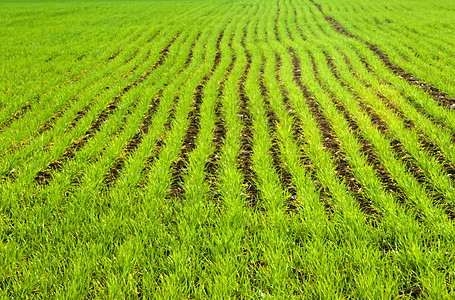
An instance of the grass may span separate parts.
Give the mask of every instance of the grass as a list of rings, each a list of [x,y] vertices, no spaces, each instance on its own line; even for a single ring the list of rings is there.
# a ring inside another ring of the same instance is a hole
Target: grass
[[[320,298],[403,299],[421,298],[450,299],[455,281],[454,222],[455,131],[451,13],[454,5],[430,1],[416,5],[415,0],[385,1],[268,0],[263,1],[148,1],[8,2],[0,8],[1,30],[0,107],[0,294],[4,298]]]

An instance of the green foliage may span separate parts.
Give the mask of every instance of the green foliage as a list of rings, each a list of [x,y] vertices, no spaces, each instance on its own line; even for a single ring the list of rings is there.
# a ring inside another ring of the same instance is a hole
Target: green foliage
[[[454,110],[450,108],[455,92],[453,76],[452,3],[431,1],[308,1],[290,0],[214,1],[124,1],[10,2],[0,7],[0,61],[0,294],[2,298],[160,298],[177,299],[278,298],[331,299],[450,298],[455,284],[454,228],[455,188]]]

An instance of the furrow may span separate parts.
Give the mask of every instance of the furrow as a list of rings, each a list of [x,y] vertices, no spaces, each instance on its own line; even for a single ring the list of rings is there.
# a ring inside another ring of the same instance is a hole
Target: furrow
[[[183,177],[186,167],[188,164],[189,154],[196,148],[196,139],[200,130],[199,124],[200,120],[200,110],[203,98],[203,91],[208,82],[220,63],[221,59],[220,43],[223,38],[225,29],[227,27],[224,27],[217,39],[215,47],[216,47],[216,52],[212,67],[208,73],[204,75],[200,83],[196,87],[193,93],[193,106],[188,115],[189,125],[186,131],[180,156],[172,165],[172,183],[170,188],[169,197],[171,199],[180,197],[185,192],[182,188]]]
[[[0,125],[0,133],[4,131],[7,128],[15,121],[23,117],[32,107],[31,102],[28,102],[16,112],[5,122]],[[35,97],[34,102],[39,102],[40,97],[39,95]]]
[[[442,106],[446,108],[450,109],[451,105],[455,104],[455,99],[450,97],[448,94],[442,91],[433,85],[425,82],[416,77],[399,66],[392,63],[387,55],[375,45],[349,33],[346,29],[342,27],[340,23],[332,17],[326,16],[319,5],[310,0],[320,11],[324,16],[327,22],[329,22],[336,31],[341,34],[350,38],[355,39],[363,43],[380,58],[384,65],[389,69],[397,76],[403,79],[411,85],[417,86],[426,92],[436,101]]]
[[[256,185],[254,173],[252,169],[252,129],[253,125],[249,111],[249,100],[245,91],[245,82],[249,72],[251,64],[251,55],[245,46],[246,31],[249,21],[244,28],[241,44],[244,50],[244,53],[246,57],[246,64],[242,75],[238,83],[238,90],[240,98],[239,113],[243,123],[241,143],[241,151],[239,157],[242,171],[244,175],[244,184],[246,188],[247,196],[247,200],[253,207],[257,203],[258,191]]]
[[[27,111],[31,110],[33,104],[39,104],[40,96],[35,96],[33,102],[27,102],[25,106],[20,109],[7,121],[0,126],[0,132],[7,128],[15,121],[23,117]],[[64,87],[77,82],[85,75],[94,68],[90,68],[85,70],[84,70],[78,75],[60,84],[53,87],[42,96],[48,96],[51,94]],[[65,105],[61,110],[65,110],[65,107],[69,106],[77,97],[73,97],[70,102]],[[51,119],[47,121],[41,128],[50,128],[49,126],[45,126],[47,122],[52,121],[56,119],[51,117]],[[132,39],[131,45],[138,39],[139,35]],[[105,64],[108,62],[106,60]]]
[[[305,100],[320,128],[323,140],[324,147],[329,150],[333,157],[337,157],[334,161],[336,168],[335,167],[337,173],[347,185],[352,193],[359,202],[362,211],[370,217],[369,221],[377,220],[378,213],[373,209],[370,202],[363,197],[361,191],[362,189],[349,167],[345,153],[341,149],[339,140],[318,104],[312,99],[314,99],[309,92],[307,87],[303,84],[299,75],[300,67],[300,62],[296,55],[291,50],[290,52],[293,58],[294,68],[299,71],[295,73],[294,79],[298,84],[305,96]],[[319,75],[314,59],[312,59],[313,72],[320,85],[323,86],[322,82],[318,79]]]
[[[110,69],[103,70],[102,76],[98,78],[97,74],[93,73],[92,81],[88,80],[83,86],[73,91],[69,91],[70,95],[69,94],[70,101],[64,101],[66,102],[56,115],[55,114],[47,120],[43,120],[44,124],[41,128],[39,128],[40,124],[36,124],[37,128],[29,127],[32,125],[25,125],[32,129],[31,136],[26,136],[25,134],[28,130],[22,130],[20,135],[16,134],[14,136],[14,140],[11,140],[12,147],[5,149],[5,153],[11,153],[13,150],[18,151],[25,146],[31,143],[36,137],[45,133],[47,138],[52,135],[47,131],[59,131],[53,129],[56,125],[59,129],[63,125],[57,121],[64,116],[65,120],[68,118],[68,114],[75,113],[75,109],[81,108],[85,106],[78,114],[75,119],[76,123],[79,119],[80,113],[87,112],[86,107],[88,105],[96,105],[96,102],[88,98],[92,97],[95,99],[108,90],[112,86],[103,87],[103,85],[108,85],[113,75],[122,71],[128,65],[120,65],[124,68],[120,68],[113,73]],[[47,98],[44,101],[56,101]],[[31,123],[32,124],[37,123],[33,119]],[[24,137],[27,137],[21,140],[19,139]],[[71,94],[76,95],[78,96],[71,96]],[[8,147],[6,143],[4,147]],[[120,66],[114,66],[115,68]],[[98,93],[97,90],[101,90]]]
[[[164,63],[168,55],[170,46],[171,46],[180,34],[176,34],[171,40],[166,47],[161,50],[160,57],[157,62],[154,63],[153,66],[146,71],[138,78],[133,82],[125,86],[120,93],[115,96],[113,101],[107,105],[105,109],[101,111],[101,112],[96,119],[85,133],[85,135],[74,142],[67,148],[61,158],[51,163],[43,170],[38,172],[34,180],[41,184],[47,184],[52,177],[51,174],[52,170],[60,169],[60,166],[67,160],[74,157],[74,153],[81,149],[87,142],[90,139],[99,131],[101,126],[117,108],[117,106],[124,94],[128,93],[133,88],[147,79],[154,70]]]
[[[298,147],[300,148],[297,154],[299,158],[299,165],[305,168],[305,173],[314,178],[314,167],[309,158],[301,149],[305,139],[302,130],[302,122],[296,113],[289,98],[289,94],[284,85],[280,75],[281,71],[281,58],[276,51],[275,56],[276,63],[275,70],[275,78],[279,84],[280,91],[283,102],[283,105],[292,119],[291,125],[294,138]],[[312,183],[316,185],[315,190],[319,191],[319,201],[321,201],[324,206],[326,214],[331,216],[334,212],[331,206],[330,194],[327,189],[320,184],[317,180],[312,179]],[[294,64],[293,69],[293,75],[298,82],[300,79],[300,69],[298,69],[297,64]]]
[[[158,108],[160,100],[163,94],[163,88],[158,93],[158,94],[151,103],[147,112],[144,116],[138,131],[127,144],[124,149],[124,153],[121,157],[117,158],[114,164],[105,176],[103,182],[108,189],[112,187],[121,173],[126,161],[126,157],[131,155],[140,145],[144,136],[148,134],[149,128],[152,123],[152,118]],[[148,172],[151,164],[163,145],[162,138],[159,138],[153,151],[145,163],[145,168],[141,171],[145,176]],[[179,76],[190,64],[193,58],[193,50],[201,35],[200,31],[191,45],[187,59],[182,68],[178,71],[176,76]],[[163,128],[170,130],[170,125],[174,118],[175,106],[173,106],[169,113],[168,119]],[[177,97],[174,102],[175,103],[179,102],[178,101]],[[163,87],[166,88],[167,84]]]
[[[277,9],[276,16],[274,20],[274,30],[275,38],[279,43],[280,41],[280,39],[278,29],[278,22],[280,14],[280,10],[279,1],[277,1]]]
[[[355,137],[359,142],[361,146],[361,152],[367,159],[367,161],[373,165],[374,169],[381,181],[385,186],[385,190],[392,193],[400,200],[401,204],[406,205],[405,196],[398,186],[397,182],[385,168],[379,160],[376,152],[372,144],[367,141],[361,134],[359,126],[347,109],[343,105],[333,98],[334,103],[338,111],[343,115]],[[339,82],[339,84],[351,92],[353,91],[346,82],[342,80],[333,62],[333,59],[323,50],[328,65],[332,74]],[[373,117],[371,122],[375,123],[375,119]],[[357,99],[361,105],[361,101],[358,97]]]
[[[124,149],[124,154],[119,158],[117,158],[114,164],[110,169],[107,174],[104,178],[103,182],[106,187],[109,188],[113,186],[120,175],[121,171],[123,168],[126,160],[125,157],[132,154],[139,146],[142,142],[142,140],[147,133],[148,135],[150,125],[152,124],[152,119],[158,108],[160,104],[160,98],[162,97],[163,89],[161,89],[158,93],[156,97],[152,100],[146,113],[143,118],[138,130],[135,134],[129,141],[126,145]]]
[[[197,35],[196,39],[194,41],[191,46],[187,60],[186,60],[183,68],[178,72],[180,73],[190,65],[193,59],[193,56],[194,48],[197,43],[198,42],[201,35],[201,33],[200,31]]]
[[[450,240],[453,233],[450,224],[446,224],[446,218],[437,204],[433,208],[434,197],[435,193],[425,184],[425,177],[420,169],[414,165],[414,163],[410,158],[399,141],[390,139],[385,135],[379,131],[372,121],[373,117],[365,109],[365,105],[351,94],[336,87],[334,87],[339,100],[356,120],[357,124],[360,129],[359,133],[370,143],[375,147],[377,156],[381,163],[396,181],[398,186],[406,197],[399,200],[406,200],[406,204],[410,209],[412,203],[416,209],[420,219],[437,232],[442,231]],[[341,74],[344,80],[351,72],[344,63],[346,59],[334,55],[335,66]],[[386,124],[381,125],[387,128]],[[379,122],[383,122],[379,117]],[[445,207],[448,213],[448,207]],[[340,68],[344,65],[344,69]]]
[[[205,167],[206,177],[211,187],[211,193],[215,201],[219,200],[220,194],[217,182],[217,177],[219,170],[219,161],[222,154],[221,151],[224,145],[224,141],[226,137],[226,122],[224,110],[221,100],[224,96],[223,92],[225,87],[226,82],[229,78],[236,62],[237,58],[236,58],[232,44],[234,39],[234,33],[232,33],[228,44],[228,48],[231,56],[229,64],[225,73],[217,88],[218,94],[215,110],[215,117],[216,119],[213,140],[214,152],[210,155]]]
[[[286,200],[287,204],[287,211],[294,211],[297,207],[294,202],[297,197],[296,189],[292,182],[292,178],[290,174],[284,166],[285,162],[281,160],[282,155],[277,134],[277,125],[279,120],[270,102],[270,93],[266,85],[264,75],[265,61],[265,57],[263,57],[261,67],[259,71],[258,81],[259,87],[265,106],[267,120],[269,128],[269,133],[271,140],[271,149],[270,149],[274,167],[276,172],[280,178],[280,182],[282,183],[284,188],[290,197]]]
[[[327,119],[319,106],[315,102],[314,106],[317,108],[312,110],[316,117],[323,132],[323,136],[325,139],[325,146],[331,151],[333,156],[336,157],[335,161],[337,174],[346,180],[345,181],[351,192],[360,203],[360,206],[363,212],[371,216],[373,216],[375,221],[379,221],[378,217],[379,215],[377,211],[373,208],[372,203],[365,198],[362,192],[362,186],[357,179],[350,168],[346,153],[341,149],[340,140],[332,128],[332,126]],[[317,83],[322,87],[328,90],[324,83],[321,81],[318,69],[315,61],[313,57],[311,57],[311,62]],[[332,93],[331,98],[332,102],[336,102],[336,101]],[[325,135],[323,131],[327,131]]]

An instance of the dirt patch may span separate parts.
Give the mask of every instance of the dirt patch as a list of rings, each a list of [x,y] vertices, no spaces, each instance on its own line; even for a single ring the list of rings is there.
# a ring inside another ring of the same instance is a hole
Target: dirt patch
[[[419,299],[423,292],[423,288],[419,285],[413,285],[413,286],[408,288],[404,288],[404,289],[399,291],[398,295],[401,296],[409,296],[413,299]],[[415,279],[416,282],[418,282],[418,279]]]

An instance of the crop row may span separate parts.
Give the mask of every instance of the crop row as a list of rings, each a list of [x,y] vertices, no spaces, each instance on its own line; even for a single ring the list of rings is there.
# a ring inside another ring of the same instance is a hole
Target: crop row
[[[1,87],[8,100],[20,95],[22,100],[0,102],[0,219],[1,223],[0,290],[6,296],[105,296],[113,298],[160,296],[172,298],[285,297],[295,296],[372,298],[406,296],[449,297],[454,281],[455,153],[454,146],[455,118],[451,109],[450,86],[431,79],[439,73],[430,68],[417,84],[411,78],[416,70],[400,60],[411,52],[384,47],[385,31],[399,44],[398,36],[408,34],[404,43],[413,43],[420,33],[385,22],[375,32],[375,39],[365,39],[371,27],[366,19],[352,20],[365,4],[328,3],[324,1],[272,0],[268,1],[187,4],[180,8],[171,3],[163,4],[159,19],[140,22],[127,18],[131,24],[102,36],[84,39],[74,61],[59,54],[70,41],[58,42],[55,48],[35,54],[41,59],[53,54],[35,67],[29,85],[10,90]],[[74,6],[81,10],[54,9],[54,20],[75,20],[82,11],[98,12],[101,8]],[[433,37],[424,35],[423,54],[410,60],[422,67],[432,54]],[[131,11],[152,19],[159,11],[142,3],[144,9],[124,4]],[[354,13],[338,21],[341,8]],[[6,69],[24,68],[22,59]],[[387,8],[392,12],[402,7],[396,3]],[[114,15],[122,13],[103,3]],[[91,47],[98,42],[101,47],[93,53]],[[62,69],[72,69],[62,78]]]

